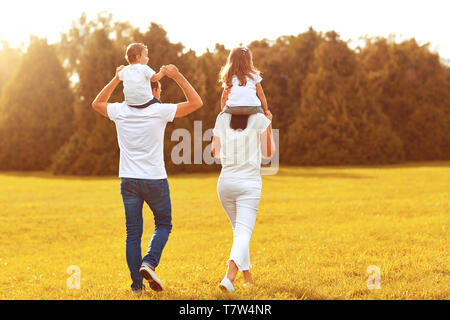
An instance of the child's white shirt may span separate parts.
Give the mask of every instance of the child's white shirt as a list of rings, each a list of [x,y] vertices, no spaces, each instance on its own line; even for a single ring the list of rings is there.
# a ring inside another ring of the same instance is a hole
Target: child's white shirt
[[[118,74],[120,80],[123,81],[125,100],[126,104],[133,106],[143,105],[153,99],[153,96],[150,83],[150,80],[155,73],[155,71],[148,66],[143,64],[130,64],[121,70]]]
[[[232,81],[232,86],[227,99],[226,105],[230,107],[237,106],[261,106],[261,102],[257,95],[256,90],[256,84],[262,82],[262,77],[256,74],[252,73],[253,79],[247,76],[247,82],[245,86],[240,86],[239,80],[237,76],[233,76]]]

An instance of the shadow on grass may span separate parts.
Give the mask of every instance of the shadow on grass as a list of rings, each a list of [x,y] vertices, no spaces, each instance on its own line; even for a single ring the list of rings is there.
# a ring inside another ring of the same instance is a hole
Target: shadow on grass
[[[273,284],[270,289],[271,292],[273,292],[272,295],[278,293],[282,294],[287,293],[291,296],[294,298],[289,298],[286,300],[330,300],[331,298],[324,295],[318,293],[308,288],[298,287],[293,288],[292,286],[287,286],[280,283],[278,284]],[[284,299],[272,299],[275,300],[285,300]]]
[[[321,172],[310,173],[306,172],[292,172],[280,171],[276,175],[272,175],[263,176],[264,178],[269,180],[274,179],[281,177],[291,177],[314,178],[329,178],[350,179],[373,179],[373,177],[367,175],[350,173],[328,172],[321,173]]]
[[[291,166],[289,165],[281,166],[281,168],[289,170],[290,169],[302,168],[303,169],[339,169],[392,169],[415,168],[440,167],[446,168],[450,167],[450,160],[440,160],[436,161],[411,161],[393,164],[385,164],[381,165],[377,164],[369,165],[329,165],[305,166]]]
[[[276,177],[282,177],[286,176],[312,178],[333,178],[356,179],[372,179],[373,177],[367,175],[354,173],[336,172],[336,170],[343,169],[381,169],[385,170],[394,169],[423,168],[450,168],[450,161],[426,161],[422,162],[418,162],[407,162],[398,164],[384,165],[338,165],[334,166],[330,165],[322,166],[281,166],[279,171],[276,175],[270,176],[267,175],[263,177],[270,179]],[[25,177],[23,178],[31,177],[47,179],[85,181],[96,180],[100,180],[104,181],[109,180],[120,180],[116,175],[98,176],[56,175],[52,173],[44,171],[0,171],[0,176]],[[206,175],[219,177],[219,172],[208,170],[203,173],[199,172],[192,173],[186,172],[172,173],[168,172],[169,178],[200,178]],[[300,168],[301,172],[297,172]],[[326,172],[330,170],[332,172]]]
[[[363,169],[368,170],[372,169],[388,170],[392,169],[396,170],[400,169],[421,168],[450,168],[450,161],[430,161],[426,162],[408,162],[399,164],[385,165],[347,165],[325,166],[281,166],[279,172],[274,176],[267,175],[263,177],[269,180],[279,177],[292,177],[315,178],[331,178],[354,179],[371,179],[375,178],[369,175],[349,172],[339,172],[342,170]]]
[[[37,178],[57,180],[63,180],[86,181],[96,181],[100,180],[104,181],[111,180],[119,180],[118,176],[110,176],[112,175],[104,176],[87,176],[65,175],[56,175],[49,172],[43,171],[0,171],[0,176],[20,177],[23,178]]]
[[[235,284],[236,291],[232,294],[223,292],[219,289],[218,283],[211,284],[206,288],[200,285],[196,288],[195,286],[191,287],[168,286],[161,292],[157,292],[147,289],[144,295],[140,299],[165,300],[225,300],[256,300],[254,301],[263,300],[333,300],[337,297],[328,297],[313,290],[312,288],[294,284],[289,282],[265,283],[256,283],[250,287],[244,288],[241,281]],[[130,292],[129,293],[129,299],[136,299]],[[200,289],[201,293],[196,291]]]

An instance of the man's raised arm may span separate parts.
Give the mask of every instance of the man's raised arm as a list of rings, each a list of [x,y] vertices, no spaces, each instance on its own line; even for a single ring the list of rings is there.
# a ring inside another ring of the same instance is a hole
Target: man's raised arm
[[[118,76],[118,72],[124,67],[122,66],[121,66],[117,68],[116,73],[114,77],[102,90],[97,96],[92,103],[92,107],[101,114],[106,117],[108,117],[107,109],[108,103],[108,101],[111,95],[117,86],[120,82],[120,80]]]
[[[188,81],[179,71],[176,66],[172,65],[168,65],[162,67],[166,75],[177,83],[182,90],[185,96],[187,101],[182,103],[178,104],[176,113],[174,118],[182,117],[187,115],[202,107],[203,103],[201,98],[196,91]]]

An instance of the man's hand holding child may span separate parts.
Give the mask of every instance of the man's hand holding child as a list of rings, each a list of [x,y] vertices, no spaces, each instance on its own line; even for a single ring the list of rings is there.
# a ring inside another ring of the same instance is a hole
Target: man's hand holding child
[[[161,69],[165,74],[167,76],[170,78],[174,79],[175,78],[179,75],[180,75],[180,73],[178,69],[175,65],[171,64],[170,65],[164,66],[161,67]]]

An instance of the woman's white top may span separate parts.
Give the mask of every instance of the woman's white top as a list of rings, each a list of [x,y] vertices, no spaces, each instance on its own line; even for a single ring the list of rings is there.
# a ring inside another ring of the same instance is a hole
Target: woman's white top
[[[245,86],[240,86],[239,80],[236,75],[232,77],[232,86],[227,99],[226,105],[230,107],[237,106],[261,106],[261,102],[257,95],[256,90],[256,84],[262,82],[262,77],[256,74],[252,73],[253,79],[247,76],[247,82]]]
[[[125,101],[128,105],[135,106],[143,105],[153,99],[153,96],[150,83],[150,80],[155,73],[155,71],[148,66],[143,64],[130,64],[121,70],[118,74],[120,80],[123,81]]]
[[[249,116],[247,127],[245,130],[234,130],[230,128],[231,114],[225,113],[220,113],[217,118],[212,134],[220,139],[220,159],[222,166],[220,177],[245,178],[255,178],[260,177],[261,159],[261,140],[260,136],[267,128],[271,122],[266,116],[260,113],[254,114]]]

